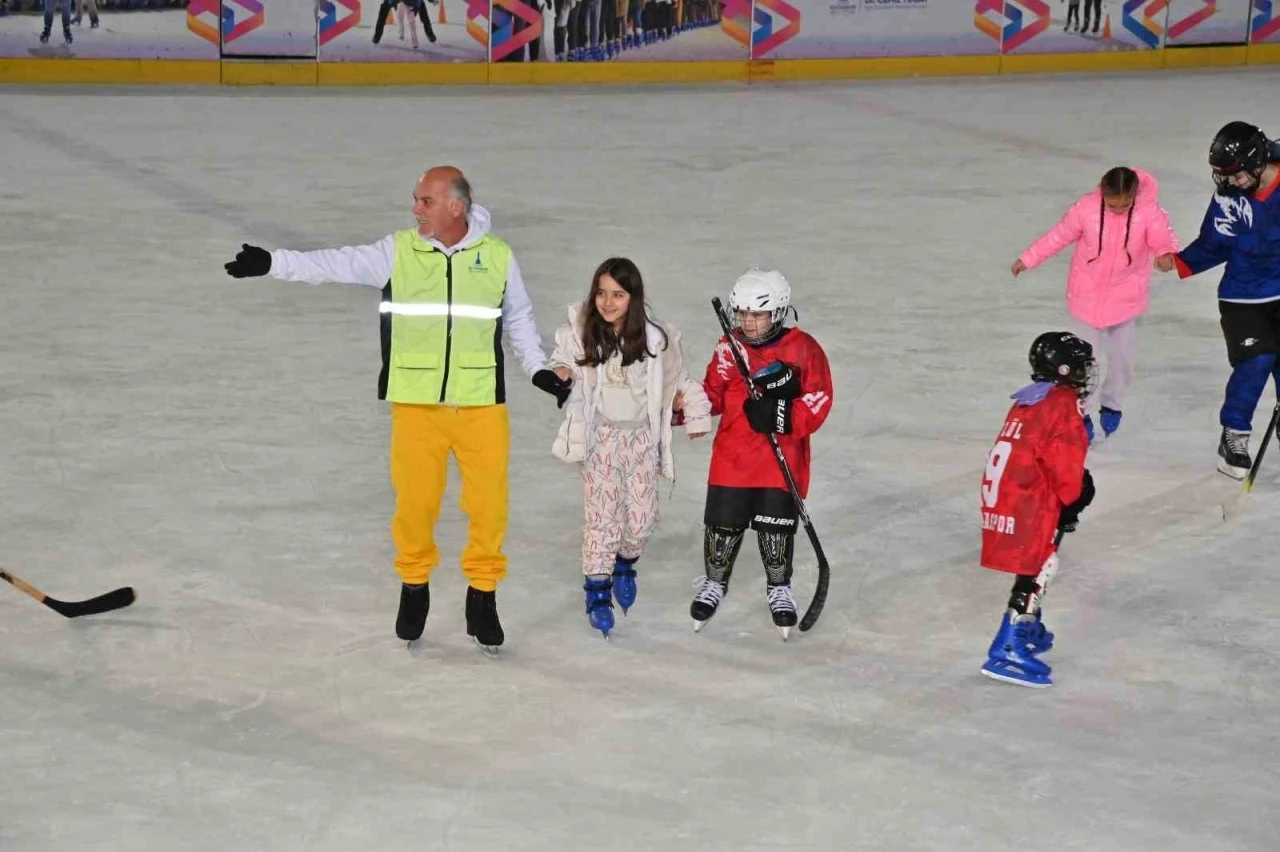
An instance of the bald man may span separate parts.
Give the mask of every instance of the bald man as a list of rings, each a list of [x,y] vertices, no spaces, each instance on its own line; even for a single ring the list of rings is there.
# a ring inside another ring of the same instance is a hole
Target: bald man
[[[489,211],[472,202],[471,185],[459,169],[443,165],[424,172],[413,188],[413,213],[418,227],[397,231],[372,244],[304,252],[279,249],[270,252],[247,243],[225,269],[236,278],[268,275],[285,281],[351,283],[381,288],[381,368],[378,397],[391,402],[391,474],[397,505],[391,528],[397,555],[393,564],[403,583],[395,633],[409,643],[422,636],[429,608],[429,579],[440,558],[433,531],[445,492],[448,455],[455,457],[462,477],[461,509],[469,516],[469,539],[460,561],[468,586],[465,608],[468,635],[487,652],[494,654],[505,638],[496,610],[496,588],[506,575],[507,557],[502,553],[508,514],[509,426],[501,339],[505,331],[533,384],[564,404],[571,388],[548,369],[531,304],[511,247],[490,232]]]

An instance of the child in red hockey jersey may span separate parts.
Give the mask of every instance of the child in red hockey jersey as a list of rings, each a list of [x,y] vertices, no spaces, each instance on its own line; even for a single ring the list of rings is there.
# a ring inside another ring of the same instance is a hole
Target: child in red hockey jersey
[[[810,479],[810,436],[820,428],[831,411],[833,388],[827,357],[818,342],[803,330],[782,324],[791,307],[791,286],[780,272],[751,269],[737,280],[728,303],[737,327],[731,339],[720,338],[703,381],[714,414],[721,418],[713,443],[704,516],[704,559],[706,576],[689,609],[697,632],[714,614],[725,595],[734,563],[748,527],[755,528],[767,580],[766,595],[774,623],[785,640],[798,619],[790,583],[798,512],[767,436],[775,433],[802,499],[806,496]],[[763,396],[753,400],[729,347],[736,345]]]
[[[989,454],[981,486],[982,514],[982,566],[1016,575],[1008,606],[982,671],[990,677],[1032,687],[1051,686],[1050,667],[1036,656],[1052,648],[1053,637],[1042,624],[1039,605],[1057,569],[1055,530],[1073,531],[1082,511],[1094,498],[1094,484],[1085,463],[1088,441],[1083,420],[1082,400],[1092,389],[1096,374],[1092,345],[1069,332],[1047,332],[1037,337],[1028,354],[1034,383],[1017,391],[1003,426]]]

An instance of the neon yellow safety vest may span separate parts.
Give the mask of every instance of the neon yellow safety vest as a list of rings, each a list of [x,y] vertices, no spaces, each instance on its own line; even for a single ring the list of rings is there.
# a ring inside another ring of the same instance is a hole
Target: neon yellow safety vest
[[[472,406],[505,403],[501,315],[511,251],[503,240],[488,234],[472,245],[448,255],[419,236],[416,230],[403,230],[395,233],[395,251],[391,279],[384,289],[380,307],[383,365],[379,383],[379,398],[402,403]]]

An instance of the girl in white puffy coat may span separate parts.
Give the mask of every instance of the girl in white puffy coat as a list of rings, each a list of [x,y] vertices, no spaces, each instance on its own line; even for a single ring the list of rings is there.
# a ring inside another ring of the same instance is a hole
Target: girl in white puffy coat
[[[625,612],[636,600],[635,565],[652,533],[658,514],[658,476],[674,481],[674,464],[671,451],[673,421],[684,423],[691,439],[707,434],[711,428],[711,405],[700,383],[692,379],[685,370],[678,331],[648,317],[641,274],[632,260],[609,258],[596,270],[586,302],[569,306],[569,321],[557,329],[551,367],[563,380],[571,380],[574,388],[565,406],[565,420],[553,445],[553,454],[565,462],[580,464],[584,495],[583,562],[585,605],[590,624],[607,636],[613,627],[613,595]]]

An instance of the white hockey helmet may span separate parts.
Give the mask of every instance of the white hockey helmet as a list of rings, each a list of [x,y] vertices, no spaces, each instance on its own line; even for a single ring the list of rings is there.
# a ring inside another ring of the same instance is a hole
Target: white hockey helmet
[[[777,270],[762,270],[757,267],[753,267],[737,279],[730,295],[729,304],[732,311],[759,312],[769,312],[773,323],[780,323],[786,312],[790,308],[791,294],[791,286],[785,277]]]

